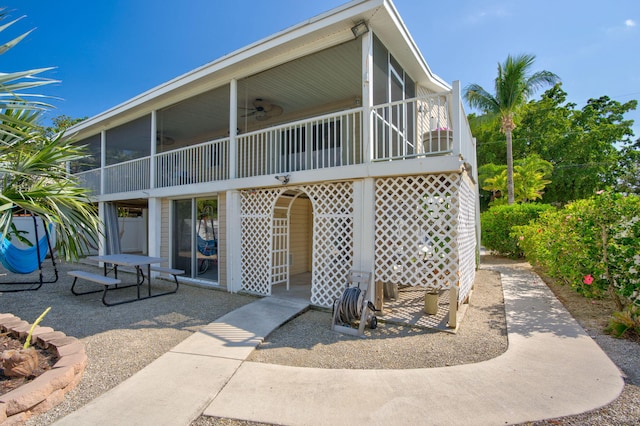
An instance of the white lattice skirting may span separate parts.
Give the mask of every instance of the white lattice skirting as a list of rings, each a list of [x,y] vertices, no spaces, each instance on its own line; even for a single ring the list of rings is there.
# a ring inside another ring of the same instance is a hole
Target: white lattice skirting
[[[438,174],[430,175],[377,179],[375,186],[375,265],[374,270],[375,282],[387,282],[436,289],[458,288],[458,301],[464,300],[471,289],[475,273],[476,238],[475,233],[475,194],[473,185],[464,174]],[[274,213],[277,200],[285,192],[302,192],[309,197],[313,210],[312,305],[329,307],[343,291],[347,276],[359,251],[354,245],[354,221],[371,215],[354,207],[354,184],[350,181],[246,192],[241,194],[241,257],[242,289],[270,296],[272,284],[282,281],[283,268],[273,262],[284,257],[273,254],[282,250],[282,243],[274,243],[274,230],[287,225],[280,219],[274,222]]]
[[[447,289],[458,286],[458,301],[464,300],[470,291],[475,273],[475,197],[470,181],[463,174],[435,174],[430,175],[381,179],[376,180],[376,222],[375,245],[376,249],[375,276],[376,281],[424,287],[428,289]]]

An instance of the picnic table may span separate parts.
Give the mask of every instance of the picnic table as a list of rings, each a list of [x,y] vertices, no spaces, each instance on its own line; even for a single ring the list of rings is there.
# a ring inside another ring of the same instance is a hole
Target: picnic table
[[[110,306],[141,300],[177,292],[179,286],[177,275],[185,274],[183,270],[162,267],[153,265],[162,263],[167,261],[167,259],[156,257],[132,254],[108,254],[110,255],[90,256],[86,258],[103,263],[104,276],[85,271],[69,271],[68,274],[75,277],[72,285],[71,290],[74,295],[81,295],[103,291],[102,301],[105,305]],[[175,288],[171,290],[157,293],[152,293],[151,270],[173,275],[175,283]],[[107,293],[111,290],[115,290],[133,287],[137,287],[137,294],[135,298],[126,299],[115,302],[107,302]],[[132,284],[121,285],[122,281],[118,277],[118,266],[125,266],[135,268],[136,274],[136,282]],[[93,282],[104,286],[103,290],[77,291],[75,288],[78,278]],[[146,274],[147,286],[147,295],[141,294],[141,287],[145,280],[145,274],[143,269],[146,265],[147,272]],[[109,272],[108,265],[113,265],[114,277],[107,277]]]

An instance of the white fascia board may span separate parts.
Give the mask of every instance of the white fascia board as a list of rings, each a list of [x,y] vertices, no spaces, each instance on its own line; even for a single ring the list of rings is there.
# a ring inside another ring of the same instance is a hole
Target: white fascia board
[[[418,83],[423,85],[434,86],[441,91],[450,91],[451,87],[445,80],[433,73],[407,28],[393,3],[389,0],[384,0],[384,6],[388,13],[388,17],[394,24],[402,38],[402,45],[408,47],[415,62],[421,69],[421,73],[428,78],[427,82],[418,80]]]
[[[354,0],[308,20],[267,37],[261,40],[230,53],[147,91],[106,111],[88,119],[70,128],[68,133],[81,132],[95,126],[95,130],[104,129],[107,122],[117,116],[136,109],[140,109],[136,117],[147,115],[150,111],[144,105],[179,89],[207,78],[214,74],[233,67],[252,58],[284,46],[298,43],[304,45],[310,43],[306,38],[323,29],[329,29],[333,26],[343,25],[345,21],[355,23],[370,16],[378,8],[384,5],[385,0]],[[286,47],[290,52],[297,51],[296,47]],[[242,77],[235,75],[226,79]],[[294,58],[283,58],[283,62]],[[352,37],[349,26],[348,34]],[[132,114],[127,121],[133,118]]]

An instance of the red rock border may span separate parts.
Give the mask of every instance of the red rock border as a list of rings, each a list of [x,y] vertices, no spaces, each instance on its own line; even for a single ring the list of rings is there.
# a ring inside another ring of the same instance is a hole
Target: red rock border
[[[77,339],[66,335],[49,327],[36,326],[32,336],[32,340],[34,344],[44,349],[53,348],[59,358],[50,370],[46,371],[32,381],[0,396],[0,426],[18,425],[23,423],[33,415],[45,412],[62,402],[66,393],[76,387],[80,381],[87,363],[87,358],[84,345]],[[12,314],[0,313],[0,331],[8,333],[13,336],[21,338],[28,336],[31,325]]]

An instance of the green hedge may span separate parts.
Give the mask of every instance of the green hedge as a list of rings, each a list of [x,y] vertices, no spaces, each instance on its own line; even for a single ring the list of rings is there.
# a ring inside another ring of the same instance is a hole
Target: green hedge
[[[482,243],[484,247],[503,256],[514,258],[520,258],[524,256],[522,249],[518,246],[518,237],[511,236],[512,227],[517,226],[526,225],[532,220],[536,219],[542,213],[548,211],[555,211],[555,208],[549,205],[530,203],[528,204],[523,204],[503,205],[495,206],[481,214],[482,239]]]
[[[537,220],[527,225],[514,227],[511,236],[517,240],[529,263],[542,266],[549,275],[570,285],[579,292],[592,297],[604,296],[605,292],[618,296],[619,306],[640,303],[640,197],[635,195],[625,196],[619,194],[603,193],[590,199],[577,201],[567,205],[563,210],[543,212]]]

